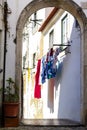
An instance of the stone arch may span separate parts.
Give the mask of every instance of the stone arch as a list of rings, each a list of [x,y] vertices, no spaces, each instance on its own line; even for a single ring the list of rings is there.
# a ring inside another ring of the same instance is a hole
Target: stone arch
[[[29,19],[27,18],[36,11],[42,8],[49,7],[58,7],[63,9],[71,13],[78,21],[80,25],[81,31],[82,35],[83,34],[81,38],[81,42],[82,50],[81,48],[82,57],[81,61],[82,63],[81,76],[82,80],[82,84],[81,89],[82,89],[81,98],[82,99],[81,104],[82,108],[81,109],[81,119],[83,123],[86,123],[87,109],[87,100],[86,102],[87,95],[86,97],[87,93],[87,86],[86,88],[87,84],[87,58],[86,60],[87,54],[87,30],[86,32],[87,28],[87,20],[85,15],[82,10],[76,3],[71,0],[49,0],[51,1],[47,0],[35,0],[31,2],[23,9],[23,10],[20,15],[17,23],[16,34],[16,39],[17,37],[16,42],[17,42],[16,49],[16,79],[15,77],[16,81],[16,82],[20,88],[20,92],[19,92],[21,95],[21,76],[22,60],[22,34],[23,28],[27,19]],[[20,113],[21,111],[21,106],[20,108]],[[20,101],[21,103],[21,99],[20,97]]]

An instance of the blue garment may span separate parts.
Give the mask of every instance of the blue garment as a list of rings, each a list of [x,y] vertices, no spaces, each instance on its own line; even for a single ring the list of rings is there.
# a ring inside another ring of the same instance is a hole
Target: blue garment
[[[56,75],[56,68],[53,67],[54,60],[52,56],[50,57],[48,62],[46,62],[46,58],[44,56],[42,59],[42,66],[41,79],[42,84],[45,83],[46,79],[54,78]]]
[[[46,79],[46,57],[44,57],[46,56],[42,57],[42,67],[41,78],[42,76],[41,80],[42,84],[45,83]]]
[[[56,75],[56,68],[53,68],[53,60],[49,60],[51,61],[47,62],[46,67],[46,71],[47,79],[54,78]]]

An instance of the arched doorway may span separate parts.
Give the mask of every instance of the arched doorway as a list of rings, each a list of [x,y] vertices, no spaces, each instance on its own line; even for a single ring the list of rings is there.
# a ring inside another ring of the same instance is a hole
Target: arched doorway
[[[81,60],[82,59],[81,63],[82,61],[81,74],[82,83],[81,90],[82,88],[81,93],[81,100],[82,98],[81,107],[82,105],[81,110],[81,121],[83,122],[85,121],[86,111],[86,96],[85,98],[83,97],[87,94],[84,93],[84,89],[86,89],[86,84],[84,76],[83,78],[83,73],[85,77],[86,75],[86,69],[87,71],[86,66],[86,60],[85,58],[87,54],[86,54],[86,50],[83,49],[86,43],[86,35],[87,35],[85,31],[84,31],[86,28],[85,23],[86,25],[86,19],[84,14],[79,6],[77,5],[72,1],[66,1],[66,2],[63,0],[60,2],[61,1],[56,1],[52,0],[49,2],[48,0],[44,2],[43,0],[42,1],[36,0],[38,1],[34,1],[29,4],[22,12],[19,18],[17,26],[17,42],[16,55],[17,53],[16,58],[16,81],[18,85],[19,87],[20,85],[20,94],[22,93],[21,88],[21,74],[22,62],[21,64],[22,60],[22,34],[23,28],[25,24],[26,21],[31,14],[38,10],[42,8],[49,7],[58,7],[68,11],[69,12],[77,19],[80,25],[81,31],[81,33],[84,35],[80,35],[83,37],[81,37],[82,41],[81,45],[82,51],[81,49],[82,53],[82,57]],[[20,103],[21,101],[21,95],[20,97]],[[20,113],[21,111],[21,106],[20,108]],[[83,57],[84,56],[85,54],[85,57]],[[83,61],[84,58],[84,63]],[[20,114],[21,116],[21,113]]]

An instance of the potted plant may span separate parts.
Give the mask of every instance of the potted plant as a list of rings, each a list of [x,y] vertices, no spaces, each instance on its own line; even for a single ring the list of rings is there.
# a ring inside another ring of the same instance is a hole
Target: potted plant
[[[7,85],[4,89],[4,100],[3,104],[4,112],[4,125],[6,126],[10,126],[13,127],[11,126],[17,126],[18,125],[18,121],[19,109],[19,96],[18,91],[19,93],[19,88],[17,87],[15,83],[11,77],[10,77],[6,80],[7,84]],[[13,121],[13,125],[12,125],[11,121]],[[16,120],[16,125],[14,123]],[[0,90],[1,92],[1,88]]]
[[[7,114],[4,116],[15,116],[19,113],[18,112],[19,98],[18,91],[19,90],[12,78],[8,78],[7,81],[6,79],[7,85],[4,90],[4,98],[5,100],[3,104],[4,104],[6,110],[5,109],[4,114]],[[8,113],[6,108],[9,107],[9,110]],[[11,108],[11,111],[10,108],[11,106],[12,108],[13,106],[14,110]]]

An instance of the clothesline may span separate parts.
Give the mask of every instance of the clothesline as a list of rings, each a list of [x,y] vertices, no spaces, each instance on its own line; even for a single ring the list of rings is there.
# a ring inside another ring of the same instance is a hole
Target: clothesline
[[[70,43],[72,43],[72,39],[71,41],[67,41],[66,43],[60,44],[53,44],[53,46],[71,46]]]
[[[58,44],[53,44],[53,46],[61,46],[59,47],[65,46],[65,48],[61,49],[61,52],[60,53],[64,51],[68,52],[65,54],[70,53],[72,53],[70,51],[66,51],[71,45],[70,44],[66,45]],[[43,57],[47,55],[47,53],[43,55]],[[50,50],[49,48],[48,52]]]
[[[53,44],[53,46],[72,46],[70,44],[64,45],[66,44]]]

